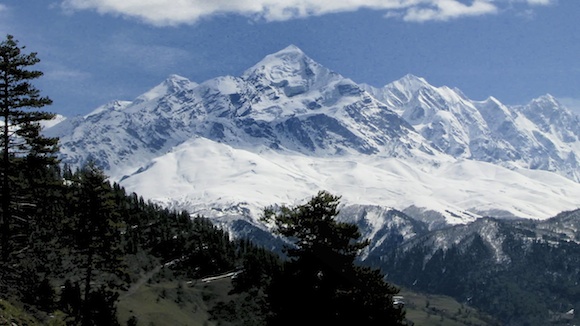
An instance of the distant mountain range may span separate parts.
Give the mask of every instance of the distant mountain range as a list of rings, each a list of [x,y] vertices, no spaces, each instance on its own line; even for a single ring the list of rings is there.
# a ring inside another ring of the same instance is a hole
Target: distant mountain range
[[[403,287],[426,293],[446,294],[465,304],[474,306],[500,320],[502,325],[576,325],[580,320],[580,316],[575,312],[580,304],[580,288],[577,283],[580,276],[580,209],[561,213],[547,220],[506,220],[490,218],[482,218],[470,223],[426,231],[427,225],[399,214],[378,237],[371,237],[371,250],[364,257],[366,264],[381,268],[389,280]]]
[[[222,76],[197,84],[175,74],[133,101],[113,101],[84,116],[69,118],[45,130],[48,135],[60,137],[62,161],[76,167],[92,159],[109,175],[128,189],[166,206],[212,217],[229,225],[240,219],[262,228],[256,220],[264,206],[299,203],[323,189],[340,196],[345,207],[374,207],[375,211],[403,211],[425,221],[430,225],[466,223],[487,215],[499,217],[544,219],[580,206],[580,163],[576,153],[580,153],[580,119],[549,94],[521,106],[508,106],[491,97],[483,101],[473,101],[456,89],[432,86],[422,78],[410,75],[380,88],[358,84],[320,65],[293,45],[278,52],[269,55],[238,77]],[[389,222],[379,216],[365,222],[379,233]]]

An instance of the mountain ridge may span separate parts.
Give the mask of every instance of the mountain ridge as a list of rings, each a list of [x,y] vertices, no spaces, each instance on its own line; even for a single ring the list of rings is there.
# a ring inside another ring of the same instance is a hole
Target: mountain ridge
[[[580,131],[574,125],[579,119],[552,97],[542,97],[523,106],[508,107],[492,97],[484,101],[472,101],[455,88],[430,86],[424,78],[408,75],[380,89],[358,84],[318,64],[294,45],[280,51],[267,56],[238,77],[222,76],[198,84],[176,75],[169,76],[167,80],[132,101],[110,103],[85,116],[66,120],[46,130],[48,135],[61,137],[62,161],[77,167],[89,159],[96,161],[114,180],[154,201],[195,212],[202,211],[218,216],[229,207],[246,206],[246,213],[231,216],[256,221],[256,216],[265,205],[294,203],[320,190],[336,190],[350,204],[381,205],[403,210],[412,206],[441,213],[449,223],[466,223],[499,209],[517,217],[542,219],[578,206],[572,199],[580,196],[579,164],[574,153],[580,146]],[[188,159],[176,159],[180,154]]]

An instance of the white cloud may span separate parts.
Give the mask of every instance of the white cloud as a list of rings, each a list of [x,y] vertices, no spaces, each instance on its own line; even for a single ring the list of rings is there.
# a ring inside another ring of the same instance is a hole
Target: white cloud
[[[126,16],[140,19],[147,23],[159,26],[167,26],[196,23],[201,19],[221,14],[237,14],[247,16],[257,20],[274,21],[281,21],[312,16],[318,16],[331,13],[355,11],[364,8],[385,11],[385,17],[399,17],[407,21],[421,22],[426,21],[445,21],[465,17],[494,14],[499,11],[498,6],[512,2],[523,2],[529,5],[545,5],[552,4],[556,0],[335,0],[331,1],[321,0],[122,0],[61,0],[63,8],[67,10],[95,10],[100,13]]]
[[[63,65],[56,63],[52,62],[48,62],[43,64],[46,68],[44,73],[44,77],[52,81],[77,81],[84,80],[90,77],[89,73],[67,67]]]
[[[180,0],[126,0],[122,1],[114,0],[63,0],[63,9],[93,9],[101,13],[116,14],[139,18],[154,25],[172,25],[194,23],[203,18],[218,14],[234,13],[268,21],[282,21],[297,18],[320,15],[337,12],[352,11],[362,8],[383,9],[400,9],[424,0],[337,0],[331,1],[309,0]]]
[[[470,6],[455,0],[434,0],[427,4],[409,8],[403,16],[404,21],[422,22],[427,21],[445,21],[466,16],[479,16],[489,14],[494,14],[499,10],[496,6],[488,1],[484,0],[475,0]]]
[[[555,3],[557,1],[553,0],[525,0],[525,2],[531,5],[550,5]]]
[[[514,10],[517,17],[518,16],[527,20],[532,20],[536,18],[537,14],[535,9],[536,7],[553,5],[557,3],[557,0],[509,0],[509,4],[516,5],[516,7],[511,7],[511,9],[518,8]],[[529,6],[526,8],[521,9],[522,5],[523,6]]]
[[[167,71],[173,72],[173,70],[179,67],[182,63],[187,61],[191,56],[189,52],[181,49],[161,45],[149,44],[143,44],[137,43],[131,40],[130,36],[121,34],[113,36],[106,46],[109,52],[114,54],[114,58],[123,58],[122,64],[129,64],[140,68],[141,70],[156,73],[168,73]]]
[[[9,33],[9,27],[8,29],[9,24],[7,23],[8,17],[9,8],[5,5],[0,3],[0,41],[4,39],[7,33],[8,35]]]
[[[507,2],[511,4],[529,5],[530,6],[534,7],[541,6],[547,6],[556,4],[558,0],[508,0]]]

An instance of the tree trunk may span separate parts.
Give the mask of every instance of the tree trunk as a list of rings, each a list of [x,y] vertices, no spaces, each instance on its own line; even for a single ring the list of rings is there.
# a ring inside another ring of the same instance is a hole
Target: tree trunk
[[[0,226],[1,230],[2,261],[7,262],[10,254],[10,229],[11,215],[10,204],[11,200],[10,177],[9,136],[9,111],[7,107],[1,109],[3,109],[4,124],[3,129],[3,145],[2,179],[2,213]],[[4,93],[7,93],[7,88]]]
[[[90,285],[92,277],[93,263],[93,250],[89,244],[87,262],[87,266],[85,278],[84,299],[83,307],[82,312],[82,326],[91,325],[90,310]]]

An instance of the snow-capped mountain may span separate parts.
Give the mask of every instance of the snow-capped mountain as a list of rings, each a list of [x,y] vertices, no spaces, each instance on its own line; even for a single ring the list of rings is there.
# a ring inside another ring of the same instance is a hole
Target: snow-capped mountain
[[[360,205],[388,210],[412,209],[415,214],[437,214],[449,223],[463,223],[493,212],[505,216],[543,219],[578,206],[580,191],[578,164],[573,154],[580,145],[577,118],[551,97],[540,98],[525,106],[509,107],[492,98],[482,102],[472,101],[455,89],[431,86],[423,79],[409,75],[380,89],[359,84],[320,65],[293,45],[269,55],[238,77],[222,76],[198,84],[175,75],[132,101],[114,101],[85,116],[68,119],[46,130],[47,135],[60,137],[62,160],[77,166],[90,159],[102,166],[109,175],[128,189],[167,206],[186,209],[222,220],[244,218],[255,219],[266,205],[295,204],[323,189],[342,196],[344,205]],[[376,213],[374,220],[365,222],[375,236],[387,223],[383,213]]]
[[[239,77],[226,76],[213,79],[198,85],[175,75],[131,102],[113,102],[84,117],[72,119],[47,131],[51,135],[61,137],[64,161],[79,163],[90,157],[99,163],[115,178],[133,173],[153,158],[168,152],[173,147],[195,136],[199,136],[237,148],[272,148],[319,156],[325,156],[345,153],[417,156],[419,151],[432,152],[409,124],[350,80],[319,65],[293,45],[275,54],[270,55]]]

